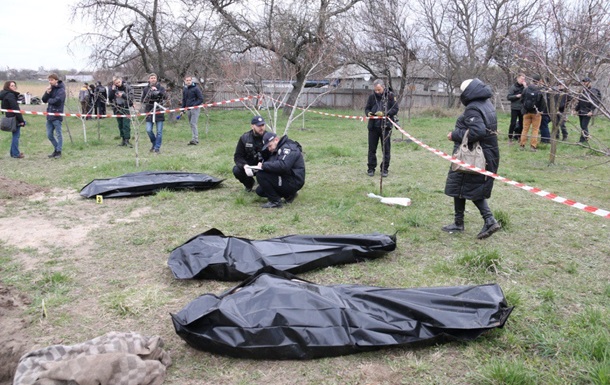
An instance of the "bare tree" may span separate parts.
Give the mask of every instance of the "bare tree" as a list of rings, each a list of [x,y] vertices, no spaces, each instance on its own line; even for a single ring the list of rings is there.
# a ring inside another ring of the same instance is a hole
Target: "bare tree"
[[[282,61],[280,68],[288,68],[295,79],[294,87],[287,97],[286,103],[290,106],[294,106],[305,85],[306,79],[320,68],[321,58],[327,57],[326,50],[334,45],[335,26],[340,26],[341,21],[360,0],[321,0],[315,3],[297,0],[278,2],[274,0],[242,1],[238,0],[207,0],[241,40],[240,52],[247,52],[254,49],[260,49],[271,52]],[[293,107],[284,108],[285,115],[292,117]]]
[[[530,28],[538,13],[539,1],[535,0],[527,3],[516,0],[418,0],[417,12],[423,24],[424,35],[430,44],[426,52],[431,66],[435,67],[439,75],[446,83],[449,97],[449,106],[455,104],[452,95],[463,79],[476,77],[485,78],[486,73],[491,65],[500,64],[506,67],[507,63],[501,63],[503,57],[506,61],[510,56],[503,52],[504,46],[510,37],[520,34]]]
[[[576,2],[566,2],[558,0],[550,0],[542,10],[547,17],[541,20],[528,45],[513,41],[513,47],[523,54],[519,59],[519,67],[531,69],[547,80],[546,92],[549,96],[549,112],[552,124],[551,138],[555,138],[558,131],[557,108],[555,104],[556,96],[562,92],[566,92],[574,100],[585,98],[596,104],[598,114],[610,118],[610,111],[603,101],[592,100],[590,94],[581,92],[580,80],[585,76],[600,79],[608,77],[608,64],[610,60],[608,53],[610,46],[610,4],[600,0],[583,0]],[[599,147],[595,150],[604,153],[608,153],[607,145],[596,143],[593,137],[588,146]],[[557,149],[556,141],[552,140],[549,163],[554,164]],[[566,91],[560,91],[554,85],[563,85]]]
[[[96,32],[84,34],[80,37],[94,47],[93,53],[91,58],[98,68],[118,69],[128,67],[133,68],[135,77],[154,72],[161,78],[167,79],[171,87],[180,83],[183,76],[188,73],[198,73],[200,77],[204,76],[210,63],[219,55],[215,54],[223,49],[219,46],[223,41],[219,35],[225,32],[215,24],[211,14],[211,9],[206,9],[201,3],[185,0],[181,1],[139,0],[80,0],[73,6],[72,18],[82,17],[90,22]]]

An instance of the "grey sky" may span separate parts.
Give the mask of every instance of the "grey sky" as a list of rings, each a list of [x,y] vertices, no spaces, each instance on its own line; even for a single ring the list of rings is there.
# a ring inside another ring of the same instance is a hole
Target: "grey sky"
[[[77,36],[86,31],[86,27],[78,23],[69,23],[70,5],[74,4],[76,0],[28,0],[21,2],[10,0],[0,0],[0,9],[3,16],[0,25],[0,45],[2,53],[0,57],[0,69],[12,68],[17,69],[37,69],[41,67],[48,69],[56,68],[64,70],[74,69],[81,70],[92,67],[88,64],[89,48],[72,44],[73,52],[68,52],[68,44]]]

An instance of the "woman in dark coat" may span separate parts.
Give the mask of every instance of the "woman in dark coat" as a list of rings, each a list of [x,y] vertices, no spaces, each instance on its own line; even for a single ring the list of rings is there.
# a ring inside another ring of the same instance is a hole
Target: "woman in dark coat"
[[[492,95],[491,88],[477,78],[464,81],[461,86],[462,93],[460,97],[461,102],[466,106],[464,113],[458,118],[454,130],[447,135],[448,139],[454,142],[453,154],[457,151],[467,130],[469,130],[468,139],[469,145],[478,142],[482,146],[486,162],[485,170],[496,173],[498,169],[500,157],[497,138],[497,119],[495,108],[489,100]],[[454,171],[450,168],[446,181],[445,194],[454,198],[455,223],[443,227],[442,230],[450,233],[464,231],[464,214],[466,200],[471,200],[479,210],[484,220],[484,226],[476,238],[481,239],[487,238],[500,229],[501,225],[496,221],[486,199],[490,198],[494,182],[494,178],[480,174],[473,174]]]
[[[17,91],[17,84],[13,81],[6,81],[0,94],[0,98],[1,102],[0,107],[3,109],[16,110],[20,110],[18,103],[19,94]],[[6,112],[6,117],[15,117],[17,122],[17,127],[16,131],[12,133],[12,140],[10,150],[11,157],[19,159],[24,158],[24,154],[19,149],[19,140],[21,127],[25,126],[26,123],[21,113]]]

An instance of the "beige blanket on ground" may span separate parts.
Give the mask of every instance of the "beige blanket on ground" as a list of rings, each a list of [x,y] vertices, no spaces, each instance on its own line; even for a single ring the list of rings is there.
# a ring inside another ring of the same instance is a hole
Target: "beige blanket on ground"
[[[157,385],[162,384],[165,378],[166,368],[171,365],[171,358],[162,348],[164,343],[159,336],[148,337],[135,333],[126,333],[110,332],[110,333],[80,344],[70,346],[56,345],[30,352],[21,357],[14,380],[13,385],[63,385],[68,384],[89,385]]]

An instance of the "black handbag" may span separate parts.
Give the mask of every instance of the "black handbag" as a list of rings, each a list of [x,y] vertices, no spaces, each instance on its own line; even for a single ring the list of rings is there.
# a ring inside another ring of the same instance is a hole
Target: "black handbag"
[[[468,148],[468,136],[469,130],[466,130],[462,142],[453,156],[457,159],[462,161],[467,164],[475,166],[481,169],[485,169],[486,163],[482,147],[480,146],[479,142],[474,143],[472,151]],[[452,162],[451,169],[454,171],[465,173],[479,174],[478,172]]]
[[[0,128],[2,131],[11,132],[16,132],[17,128],[17,122],[15,117],[6,117],[6,116],[1,119],[0,124]]]

